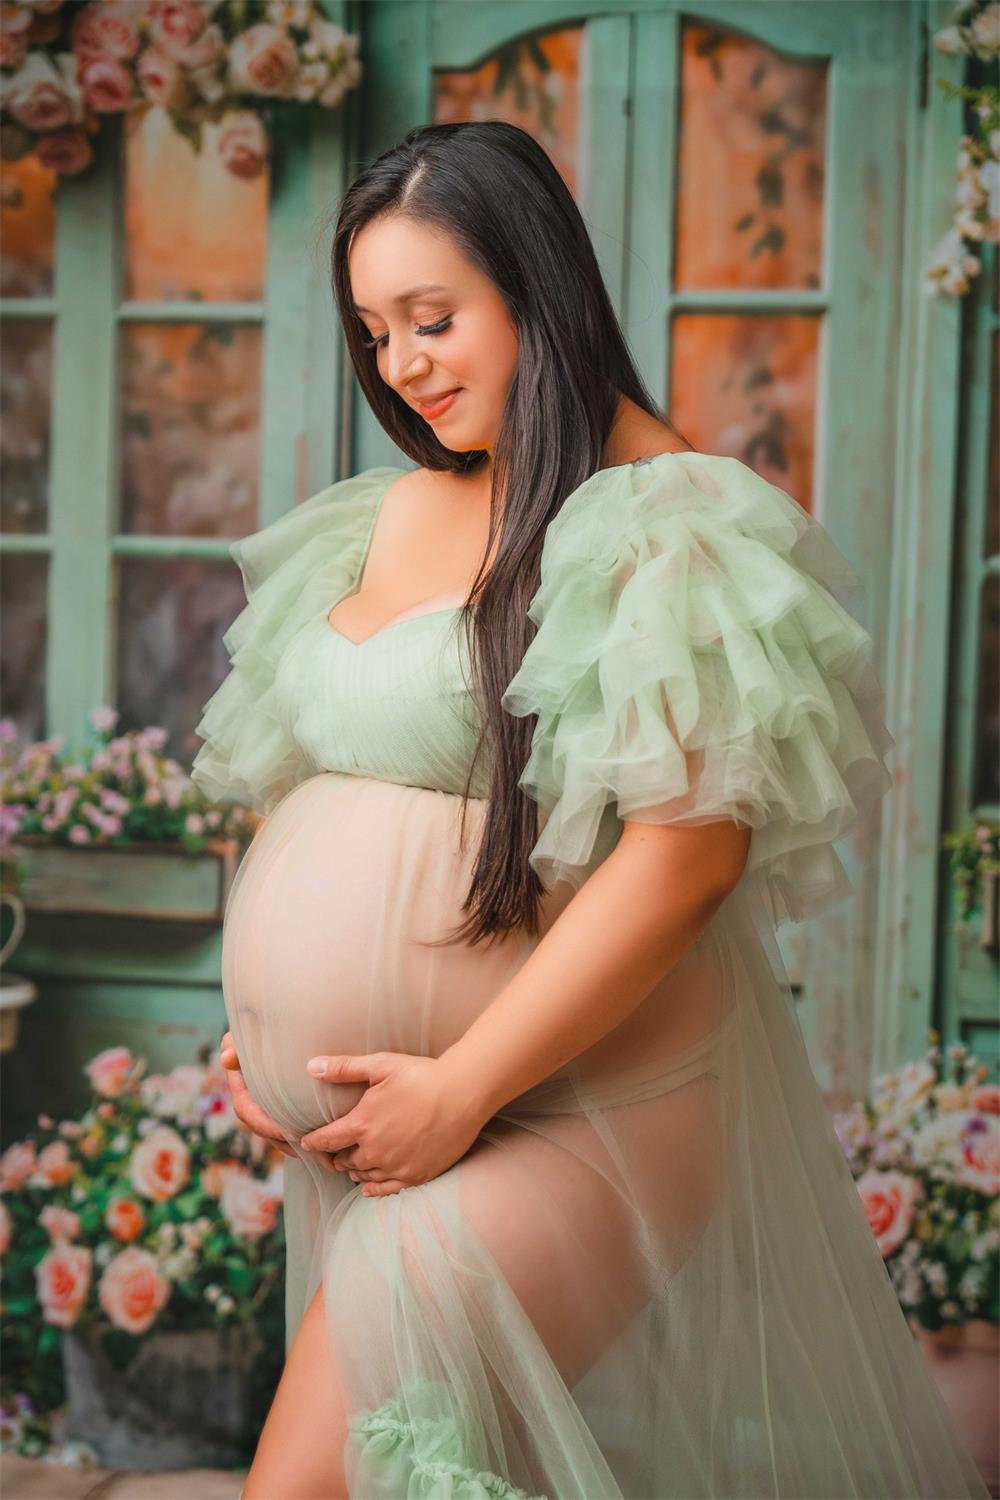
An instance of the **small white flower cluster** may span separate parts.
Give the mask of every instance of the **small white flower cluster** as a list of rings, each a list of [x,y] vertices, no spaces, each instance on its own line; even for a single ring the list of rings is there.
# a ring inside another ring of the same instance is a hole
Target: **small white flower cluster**
[[[234,1299],[214,1283],[207,1286],[204,1293],[205,1299],[214,1306],[217,1313],[222,1317],[228,1316],[235,1310],[236,1304]]]

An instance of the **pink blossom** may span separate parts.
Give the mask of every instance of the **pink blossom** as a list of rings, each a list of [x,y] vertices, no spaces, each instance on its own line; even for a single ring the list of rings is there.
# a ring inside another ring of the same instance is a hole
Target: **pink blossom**
[[[120,1096],[134,1063],[133,1055],[127,1047],[119,1046],[106,1049],[96,1055],[84,1069],[94,1090],[106,1098],[115,1098]]]
[[[5,26],[0,32],[0,67],[11,69],[19,67],[24,60],[27,52],[27,38],[23,31],[19,33],[12,32]]]
[[[46,1321],[62,1328],[71,1328],[76,1321],[88,1294],[91,1278],[92,1255],[90,1250],[80,1246],[58,1245],[51,1248],[35,1267],[38,1296]]]
[[[292,39],[280,28],[266,22],[252,27],[236,36],[230,47],[228,69],[229,82],[234,91],[273,97],[289,97],[293,94],[299,66],[298,52]]]
[[[219,26],[213,23],[207,27],[197,39],[177,54],[181,65],[193,73],[206,74],[214,70],[214,65],[224,58],[226,53],[225,41]]]
[[[269,152],[267,137],[259,118],[253,111],[242,111],[227,115],[218,138],[218,149],[220,157],[227,168],[237,177],[246,180],[253,180],[264,170]]]
[[[70,842],[78,845],[82,845],[90,843],[92,838],[90,830],[81,824],[77,824],[70,828],[68,835]]]
[[[956,1172],[956,1181],[991,1197],[1000,1194],[1000,1123],[991,1116],[988,1121],[981,1117],[979,1124],[981,1128],[969,1128],[962,1138],[962,1156]]]
[[[82,98],[72,72],[73,58],[67,58],[66,63],[56,66],[42,51],[29,52],[23,65],[6,86],[4,105],[10,116],[32,132],[39,133],[81,122],[82,117]],[[47,754],[53,741],[43,741],[25,753]]]
[[[113,113],[125,110],[131,101],[133,81],[131,72],[122,64],[108,57],[83,58],[78,75],[87,103],[99,113]]]
[[[0,720],[0,741],[5,743],[15,741],[18,733],[16,723],[11,717],[5,717]]]
[[[50,1237],[53,1244],[64,1243],[76,1239],[80,1232],[81,1222],[79,1215],[68,1209],[49,1203],[42,1210],[39,1216],[39,1221]]]
[[[119,717],[119,711],[110,705],[102,705],[93,709],[90,715],[91,724],[98,732],[109,733],[113,730]]]
[[[115,1326],[134,1334],[141,1334],[147,1331],[170,1295],[170,1284],[161,1274],[156,1257],[150,1252],[131,1246],[114,1257],[105,1268],[99,1287],[99,1299],[102,1308]]]
[[[198,39],[206,27],[207,9],[196,0],[150,0],[151,33],[156,43],[171,57],[178,57]]]
[[[221,1209],[233,1233],[248,1240],[256,1240],[271,1232],[276,1225],[279,1196],[270,1186],[245,1173],[233,1173],[226,1178],[221,1195]]]
[[[176,60],[155,48],[148,48],[143,52],[138,65],[138,77],[144,94],[152,103],[167,107],[174,97],[180,83],[180,71]]]
[[[908,1237],[914,1204],[923,1191],[918,1179],[896,1171],[883,1171],[869,1170],[860,1177],[856,1184],[881,1253],[886,1258]]]
[[[62,1186],[73,1177],[74,1167],[69,1152],[69,1148],[65,1140],[56,1140],[47,1145],[39,1154],[37,1159],[35,1177],[40,1177],[45,1186]]]
[[[12,1234],[12,1220],[4,1202],[0,1198],[0,1255],[5,1254],[10,1246]]]
[[[81,59],[102,58],[117,61],[126,60],[134,56],[140,44],[139,32],[130,19],[129,7],[123,4],[116,4],[111,0],[104,0],[104,3],[92,3],[77,12],[71,26],[70,39],[74,53]],[[130,14],[136,14],[133,7]]]
[[[1000,1114],[1000,1085],[988,1085],[974,1090],[970,1101],[973,1108],[987,1114]]]
[[[24,1183],[34,1170],[36,1162],[35,1148],[32,1142],[26,1141],[12,1144],[0,1157],[0,1191],[16,1190]]]
[[[157,1201],[164,1201],[175,1196],[186,1183],[190,1174],[190,1152],[181,1137],[170,1126],[160,1126],[149,1134],[134,1150],[130,1164],[130,1174],[133,1185],[142,1196]]]
[[[114,1197],[109,1201],[106,1212],[105,1222],[112,1235],[120,1242],[129,1243],[138,1237],[146,1223],[145,1215],[140,1205],[132,1199]]]

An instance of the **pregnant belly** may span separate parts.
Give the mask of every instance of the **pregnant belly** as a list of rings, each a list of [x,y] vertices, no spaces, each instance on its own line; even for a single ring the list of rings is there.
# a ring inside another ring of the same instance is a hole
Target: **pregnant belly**
[[[223,932],[222,979],[227,1013],[250,1090],[259,1103],[291,1133],[299,1133],[346,1113],[366,1086],[317,1084],[306,1072],[306,1061],[315,1054],[363,1054],[384,1050],[436,1056],[458,1038],[524,962],[539,938],[517,934],[490,945],[457,942],[431,947],[461,921],[486,807],[479,799],[468,804],[464,845],[460,846],[460,799],[452,794],[337,773],[323,773],[298,786],[274,809],[240,866],[227,905]],[[542,933],[572,893],[564,886],[546,900]]]

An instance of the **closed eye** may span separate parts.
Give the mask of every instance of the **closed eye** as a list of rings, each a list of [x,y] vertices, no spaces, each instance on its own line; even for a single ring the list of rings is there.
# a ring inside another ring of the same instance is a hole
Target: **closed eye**
[[[417,326],[415,332],[420,335],[430,335],[443,333],[451,327],[452,319],[448,317],[433,325]],[[376,338],[363,341],[366,348],[377,348],[388,342],[388,333]]]

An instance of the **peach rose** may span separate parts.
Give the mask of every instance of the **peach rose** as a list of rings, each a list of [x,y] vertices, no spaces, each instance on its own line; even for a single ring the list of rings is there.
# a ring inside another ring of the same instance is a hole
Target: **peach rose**
[[[13,119],[33,132],[39,133],[78,123],[82,120],[82,96],[71,69],[76,65],[70,56],[58,67],[42,52],[29,52],[23,65],[7,84],[4,99],[4,106]]]
[[[131,18],[136,12],[134,6],[130,14],[127,7],[108,0],[103,3],[89,4],[75,14],[70,33],[71,45],[78,58],[107,58],[120,61],[134,56],[140,44],[140,35]]]
[[[991,1114],[1000,1114],[1000,1085],[985,1085],[974,1090],[971,1097],[971,1106],[981,1112]]]
[[[74,1170],[67,1143],[60,1139],[50,1143],[38,1155],[35,1175],[41,1177],[48,1186],[62,1186],[72,1178]]]
[[[161,1273],[155,1256],[147,1251],[131,1247],[115,1255],[104,1270],[99,1287],[100,1305],[115,1326],[134,1334],[141,1334],[147,1331],[170,1295],[170,1284]]]
[[[0,1157],[0,1191],[17,1190],[33,1172],[36,1164],[35,1148],[32,1142],[27,1141],[12,1144]]]
[[[266,22],[249,28],[234,39],[229,50],[228,76],[231,87],[236,91],[275,97],[290,97],[293,93],[299,66],[298,54],[294,42],[281,28]]]
[[[149,11],[151,22],[151,33],[156,43],[172,57],[178,57],[194,44],[206,29],[207,8],[196,0],[152,0]]]
[[[96,1055],[84,1069],[94,1090],[105,1097],[114,1098],[120,1095],[133,1065],[133,1057],[129,1049],[123,1046],[108,1048]]]
[[[907,1237],[912,1219],[914,1205],[922,1190],[918,1180],[896,1171],[873,1170],[866,1171],[857,1181],[857,1187],[880,1251],[884,1258],[891,1254]]]
[[[154,48],[147,48],[143,53],[138,64],[138,77],[145,97],[157,105],[167,106],[177,90],[180,78],[180,70],[175,60]]]
[[[137,1238],[145,1226],[146,1220],[141,1206],[132,1199],[113,1197],[108,1204],[105,1217],[106,1226],[117,1240],[123,1243],[129,1243]]]
[[[177,55],[177,59],[185,68],[194,72],[204,72],[210,69],[224,57],[226,52],[225,40],[219,26],[213,23],[205,28],[199,37]]]
[[[218,138],[218,149],[220,157],[228,169],[238,178],[250,180],[260,175],[268,159],[269,149],[266,135],[258,116],[252,111],[243,111],[227,116]]]
[[[228,1159],[221,1162],[213,1162],[203,1169],[200,1175],[201,1188],[209,1197],[220,1198],[228,1177],[234,1173],[248,1175],[245,1168],[236,1159]]]
[[[1000,1194],[1000,1121],[990,1120],[987,1129],[966,1131],[962,1139],[962,1159],[957,1166],[956,1181],[991,1197]]]
[[[80,1216],[72,1211],[50,1203],[44,1207],[39,1216],[39,1221],[48,1233],[53,1244],[72,1241],[78,1236],[81,1226]]]
[[[128,68],[111,58],[95,57],[83,59],[79,73],[79,79],[87,103],[99,113],[121,112],[127,108],[132,98],[132,75]]]
[[[61,1244],[51,1248],[35,1267],[38,1296],[46,1321],[59,1327],[68,1328],[73,1326],[86,1299],[90,1287],[92,1255],[90,1250],[84,1247]]]
[[[11,1242],[12,1224],[11,1218],[5,1204],[0,1198],[0,1255],[6,1254]]]
[[[221,1209],[233,1233],[242,1238],[255,1241],[273,1230],[277,1221],[277,1206],[279,1198],[270,1186],[246,1174],[232,1174],[226,1180],[221,1197]]]
[[[93,151],[85,133],[80,130],[60,130],[47,133],[37,138],[35,154],[45,167],[64,176],[76,175],[89,165],[93,158]]]
[[[190,1152],[181,1137],[170,1126],[161,1126],[154,1129],[134,1150],[129,1168],[132,1183],[141,1195],[155,1201],[164,1201],[175,1196],[188,1180],[190,1172]]]

